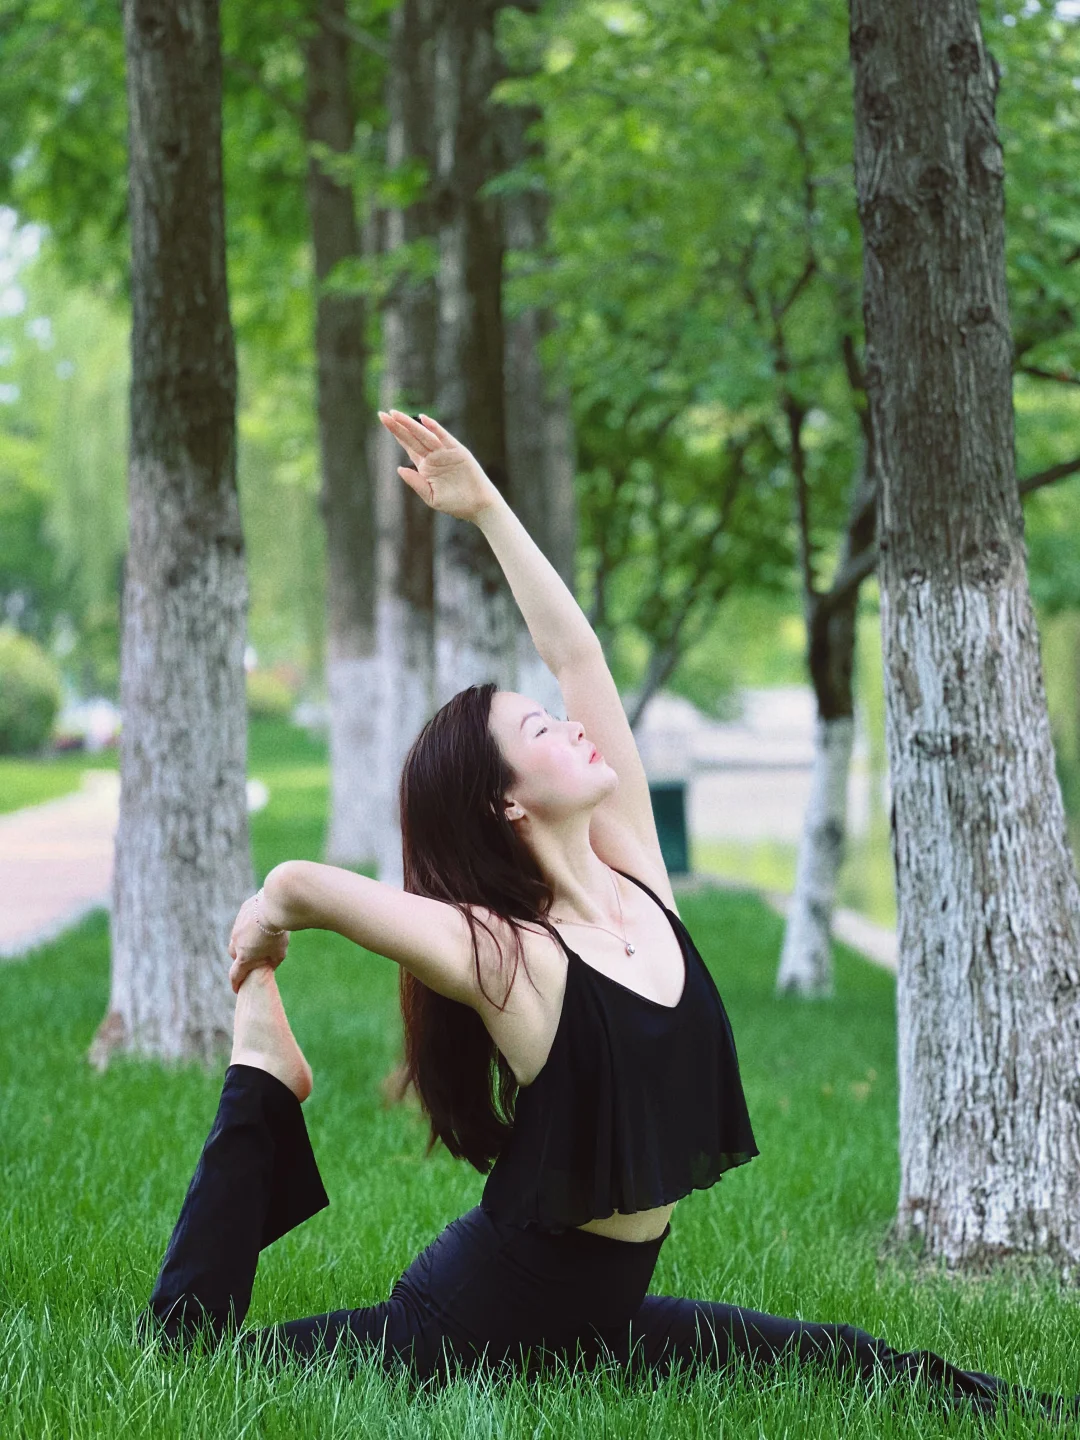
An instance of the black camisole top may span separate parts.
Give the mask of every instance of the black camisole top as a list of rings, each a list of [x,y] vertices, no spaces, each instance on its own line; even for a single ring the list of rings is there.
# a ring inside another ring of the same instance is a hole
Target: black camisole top
[[[517,1090],[513,1130],[487,1178],[480,1204],[495,1218],[557,1232],[599,1218],[657,1208],[717,1182],[723,1172],[758,1155],[742,1088],[733,1033],[716,984],[684,924],[646,884],[620,871],[661,906],[675,930],[684,958],[685,981],[679,1001],[672,1007],[655,1002],[588,965],[559,938],[568,958],[563,1006],[549,1055],[536,1079]]]

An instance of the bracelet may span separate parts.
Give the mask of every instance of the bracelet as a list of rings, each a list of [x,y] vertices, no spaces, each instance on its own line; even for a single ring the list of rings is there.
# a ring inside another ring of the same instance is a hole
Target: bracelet
[[[277,936],[286,933],[286,927],[278,928],[269,928],[262,924],[258,917],[257,910],[258,901],[263,897],[263,887],[260,887],[255,896],[256,904],[256,908],[253,912],[253,917],[261,929],[267,934],[273,936]]]

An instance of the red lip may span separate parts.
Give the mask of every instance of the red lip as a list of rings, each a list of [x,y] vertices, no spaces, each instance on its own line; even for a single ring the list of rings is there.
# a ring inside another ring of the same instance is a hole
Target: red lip
[[[595,746],[593,746],[592,754],[589,763],[593,763],[599,756],[599,752]]]

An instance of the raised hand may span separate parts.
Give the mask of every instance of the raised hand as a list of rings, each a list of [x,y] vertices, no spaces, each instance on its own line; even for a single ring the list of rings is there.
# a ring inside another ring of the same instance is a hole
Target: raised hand
[[[500,498],[500,492],[468,449],[429,416],[421,415],[420,422],[397,410],[378,413],[379,419],[403,447],[417,468],[398,466],[398,473],[429,507],[460,519],[475,521],[481,512]]]

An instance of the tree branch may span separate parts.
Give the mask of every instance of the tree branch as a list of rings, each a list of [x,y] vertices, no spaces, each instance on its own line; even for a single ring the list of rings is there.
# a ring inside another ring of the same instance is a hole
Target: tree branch
[[[876,540],[848,561],[835,578],[826,598],[830,608],[837,607],[875,570],[878,558],[878,549]]]
[[[878,551],[876,539],[871,545],[848,561],[837,575],[826,598],[830,605],[837,605],[877,567]],[[1053,466],[1022,479],[1018,484],[1018,490],[1021,496],[1026,496],[1038,489],[1080,472],[1080,456]]]
[[[1021,365],[1016,367],[1017,371],[1031,376],[1070,385],[1080,386],[1080,376],[1064,371],[1050,371],[1037,366],[1029,365]]]
[[[1024,496],[1034,491],[1080,471],[1080,456],[1072,460],[1060,463],[1022,479],[1018,485],[1020,495]]]
[[[772,312],[774,320],[778,321],[784,318],[795,301],[817,271],[816,257],[810,251],[802,271],[793,284],[786,298]]]
[[[238,57],[223,53],[222,58],[224,66],[233,73],[239,76],[258,89],[295,120],[302,123],[303,119],[303,108],[271,82],[266,80],[257,69]]]
[[[356,45],[370,51],[388,62],[391,55],[391,46],[358,27],[346,17],[339,16],[328,10],[320,12],[320,20],[329,29],[333,30]]]

